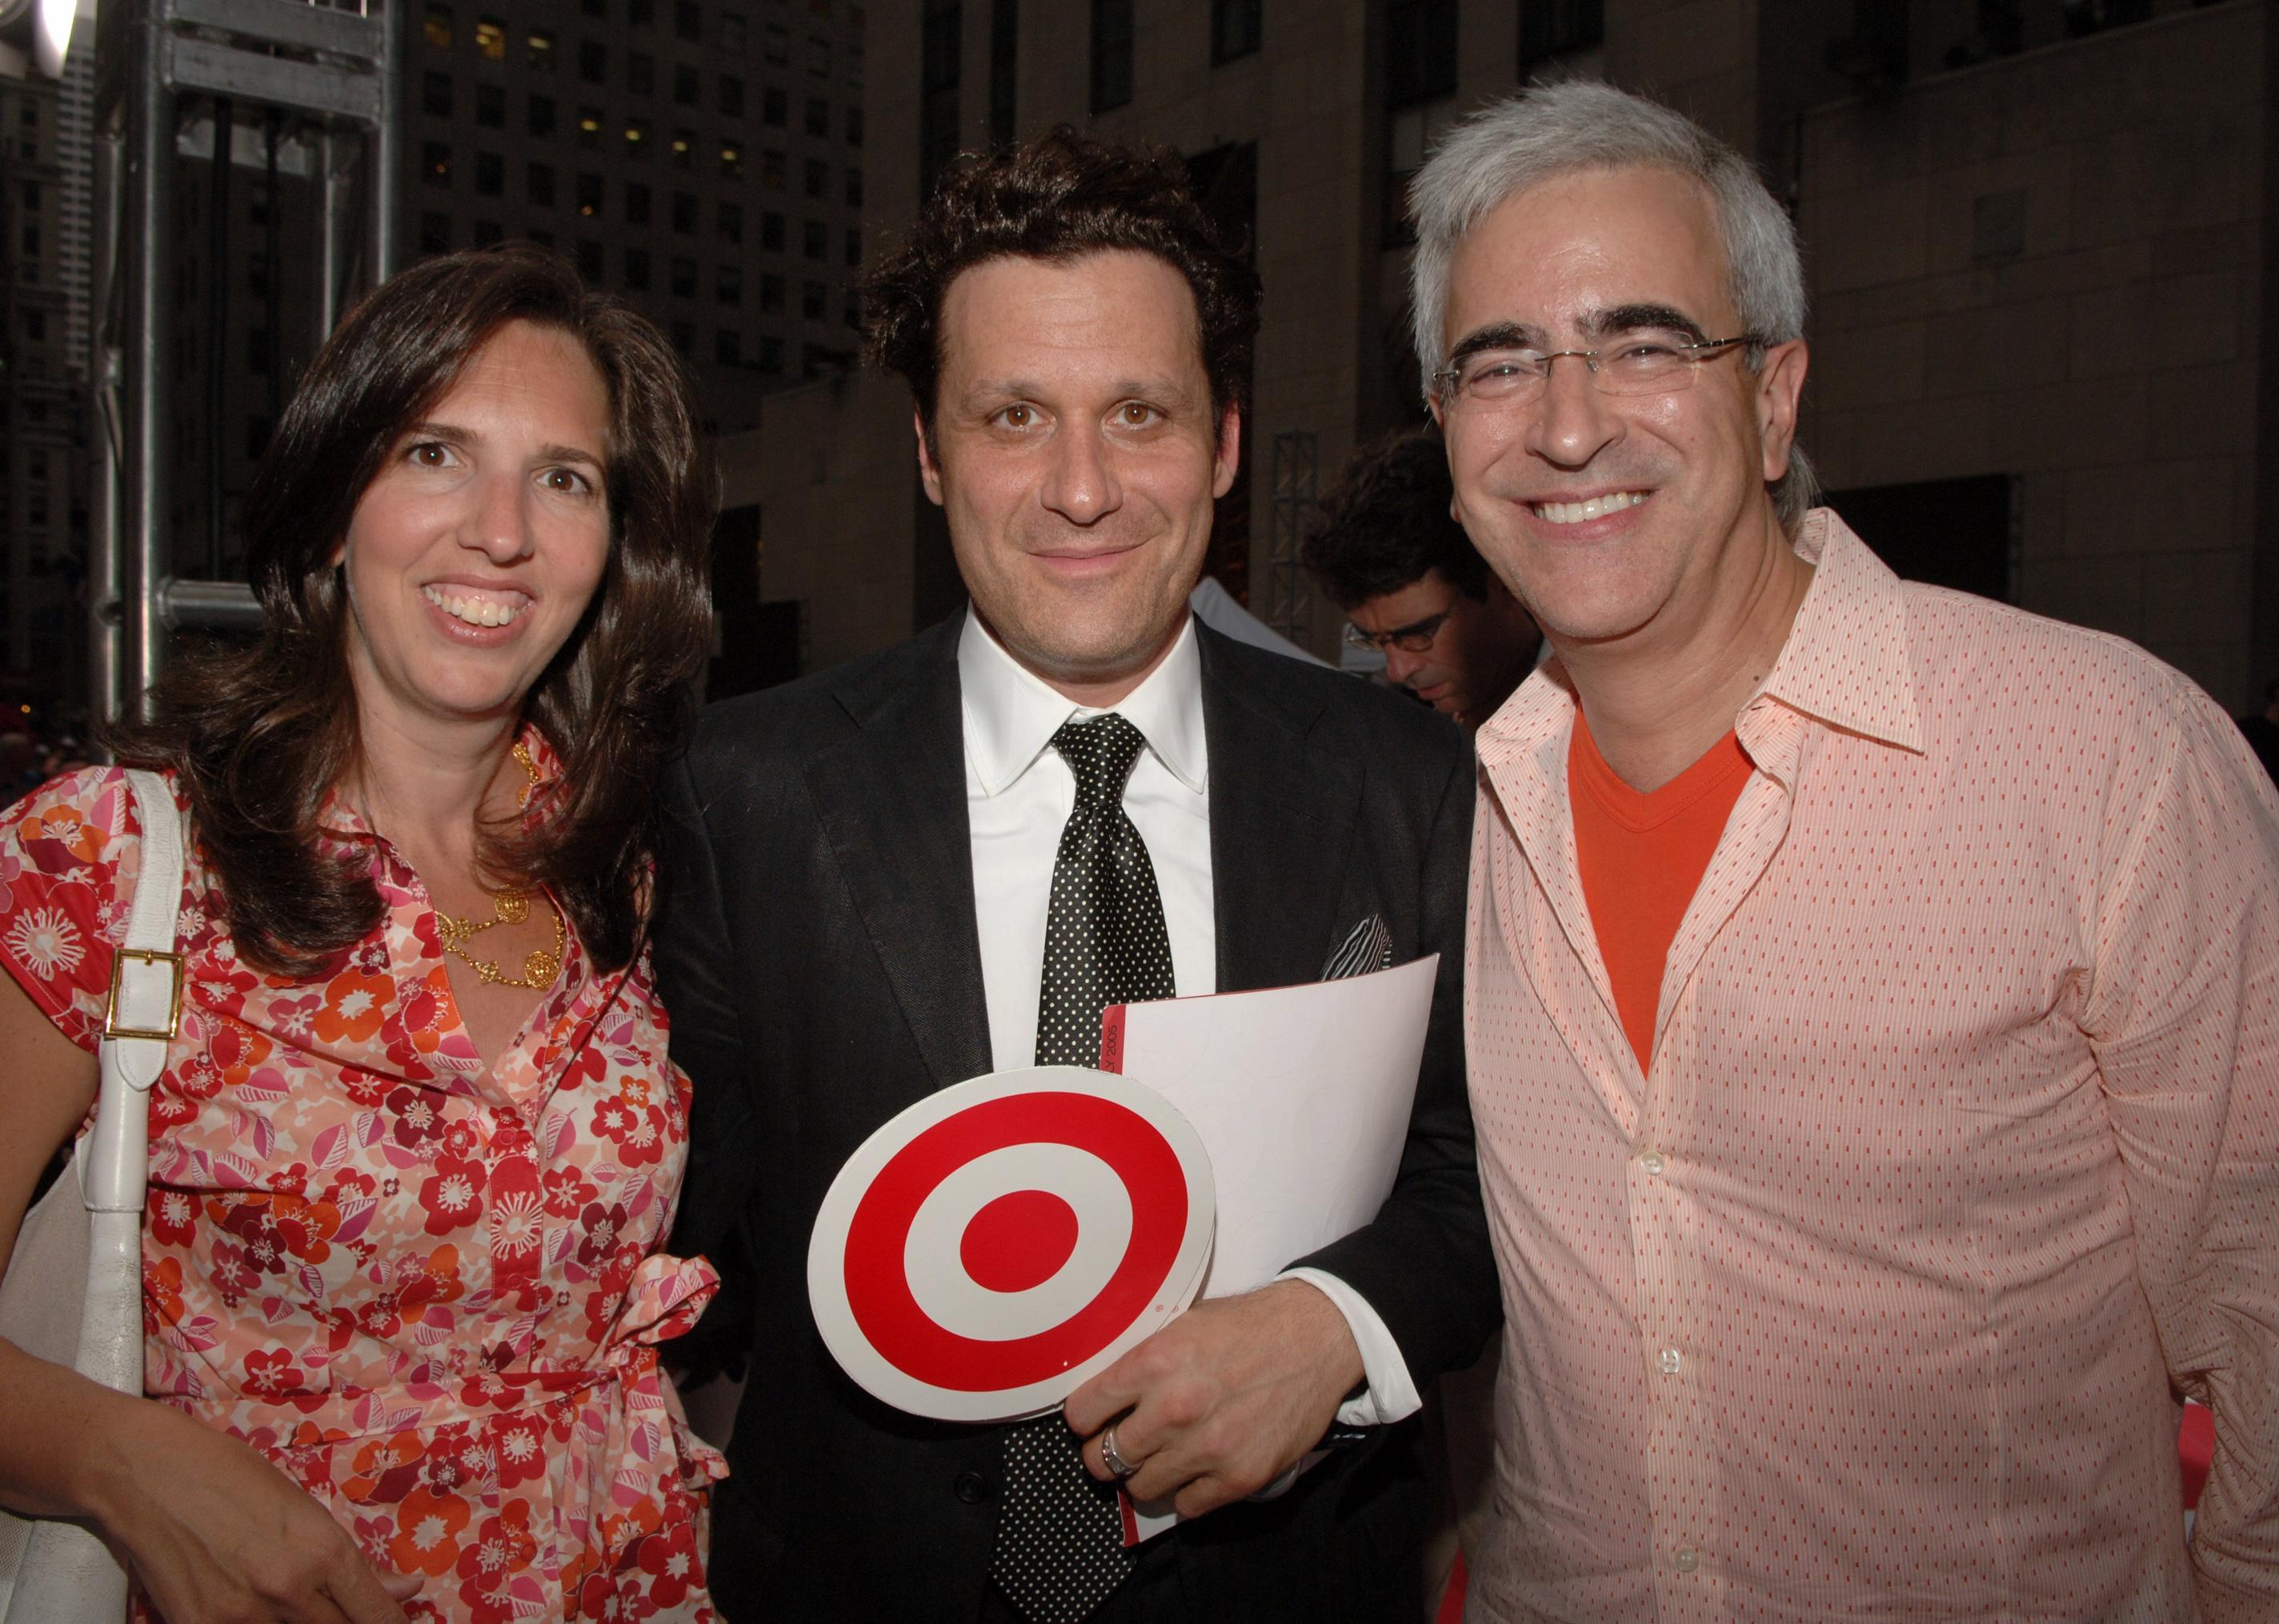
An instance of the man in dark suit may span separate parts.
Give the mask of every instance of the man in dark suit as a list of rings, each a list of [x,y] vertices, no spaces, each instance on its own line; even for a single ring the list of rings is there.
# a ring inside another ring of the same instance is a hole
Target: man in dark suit
[[[945,511],[971,610],[879,655],[711,709],[667,783],[669,891],[656,948],[677,1059],[694,1082],[694,1145],[676,1246],[718,1261],[729,1287],[700,1336],[748,1353],[747,1384],[712,1525],[711,1584],[726,1616],[743,1620],[1398,1620],[1422,1613],[1416,1390],[1475,1357],[1499,1315],[1464,1092],[1457,1015],[1472,770],[1456,731],[1383,691],[1216,636],[1188,614],[1216,498],[1233,479],[1256,277],[1218,246],[1175,162],[1062,133],[955,167],[867,291],[871,355],[910,379],[924,484]],[[1095,1057],[1101,1002],[1310,982],[1359,928],[1398,959],[1443,954],[1427,1053],[1400,1176],[1379,1217],[1255,1293],[1200,1304],[1077,1391],[1059,1416],[1015,1428],[938,1424],[890,1410],[847,1380],[820,1341],[806,1303],[804,1249],[821,1198],[848,1155],[886,1120],[931,1092],[992,1069]],[[1106,1480],[1126,1473],[1139,1498],[1174,1496],[1188,1522],[1125,1555]],[[1252,1501],[1341,1422],[1364,1432],[1277,1498]]]

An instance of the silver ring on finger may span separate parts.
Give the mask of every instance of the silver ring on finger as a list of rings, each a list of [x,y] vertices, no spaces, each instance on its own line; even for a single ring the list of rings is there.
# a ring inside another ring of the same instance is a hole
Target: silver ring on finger
[[[1112,1425],[1102,1432],[1101,1443],[1101,1459],[1114,1478],[1120,1481],[1131,1477],[1138,1469],[1138,1464],[1126,1461],[1117,1449],[1114,1429]]]

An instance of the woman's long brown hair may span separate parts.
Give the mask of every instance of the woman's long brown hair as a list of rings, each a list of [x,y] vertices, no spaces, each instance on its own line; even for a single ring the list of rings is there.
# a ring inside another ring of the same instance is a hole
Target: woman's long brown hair
[[[122,762],[173,769],[187,789],[202,857],[218,881],[236,950],[251,966],[283,975],[309,976],[378,925],[384,908],[366,863],[328,857],[318,845],[318,817],[326,795],[358,760],[358,716],[347,663],[348,598],[334,561],[355,507],[403,433],[429,411],[495,333],[517,319],[559,330],[578,340],[607,383],[611,418],[606,479],[612,543],[603,578],[587,612],[527,697],[525,712],[561,756],[563,773],[531,828],[483,831],[480,860],[495,883],[554,889],[598,969],[623,967],[639,949],[655,843],[651,791],[664,756],[680,739],[710,637],[709,542],[713,502],[680,363],[650,323],[612,297],[589,293],[562,257],[524,243],[432,258],[391,279],[353,310],[318,355],[282,418],[256,474],[245,512],[249,578],[265,615],[253,646],[208,651],[170,666],[151,690],[151,721],[114,724],[106,736]]]

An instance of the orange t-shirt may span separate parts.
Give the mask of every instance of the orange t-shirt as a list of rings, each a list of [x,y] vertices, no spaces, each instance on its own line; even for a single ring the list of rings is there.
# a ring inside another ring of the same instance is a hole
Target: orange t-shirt
[[[1643,1071],[1649,1069],[1660,990],[1669,950],[1753,766],[1731,731],[1675,779],[1647,794],[1623,782],[1600,755],[1577,707],[1570,744],[1569,774],[1579,878],[1624,1032]]]

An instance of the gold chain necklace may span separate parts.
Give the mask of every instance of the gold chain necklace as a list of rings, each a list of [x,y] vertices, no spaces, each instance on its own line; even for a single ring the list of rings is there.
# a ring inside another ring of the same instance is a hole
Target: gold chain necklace
[[[468,949],[472,938],[497,925],[520,923],[529,916],[529,892],[511,887],[493,896],[493,917],[479,922],[436,911],[439,938],[443,951],[467,964],[477,974],[480,984],[539,991],[551,984],[560,973],[566,944],[566,922],[562,909],[549,894],[545,897],[553,913],[555,940],[553,951],[533,950],[526,954],[520,978],[506,976],[496,961],[479,960]],[[518,741],[511,752],[533,787],[538,783],[538,770],[526,746]]]

